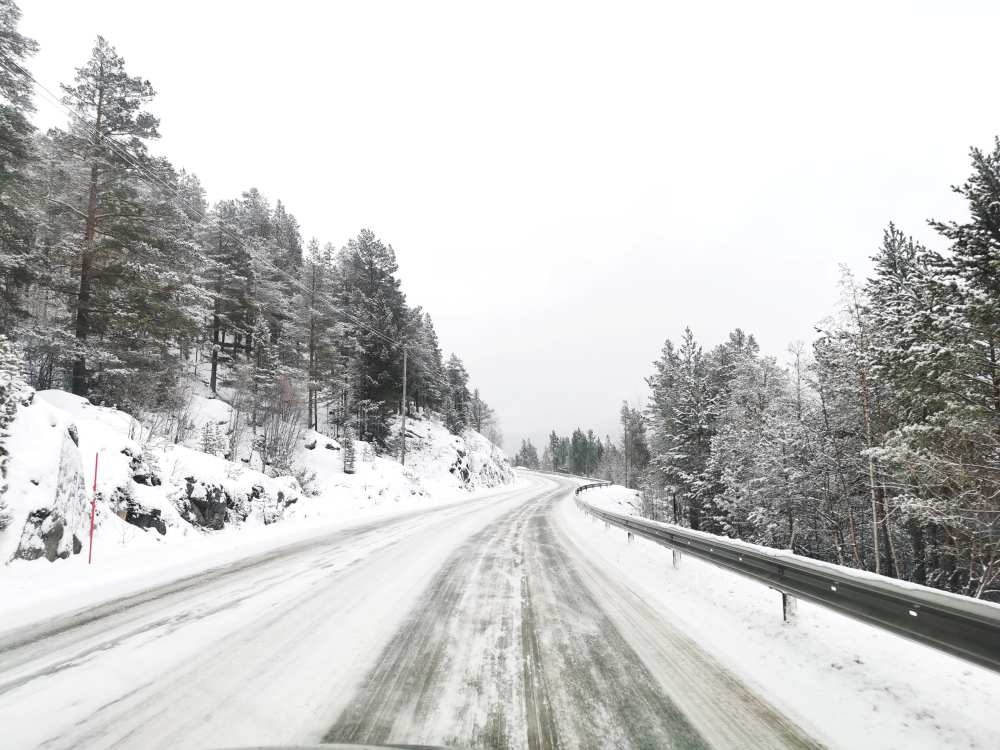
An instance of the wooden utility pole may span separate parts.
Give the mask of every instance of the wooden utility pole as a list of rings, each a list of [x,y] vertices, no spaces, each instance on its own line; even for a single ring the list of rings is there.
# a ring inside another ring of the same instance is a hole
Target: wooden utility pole
[[[626,412],[626,416],[624,422],[624,430],[623,451],[624,467],[625,487],[628,488],[628,465],[629,453],[628,430],[628,416]]]
[[[401,432],[401,464],[405,466],[406,442],[406,409],[407,371],[407,350],[405,346],[403,348],[403,373],[402,396],[402,409]]]

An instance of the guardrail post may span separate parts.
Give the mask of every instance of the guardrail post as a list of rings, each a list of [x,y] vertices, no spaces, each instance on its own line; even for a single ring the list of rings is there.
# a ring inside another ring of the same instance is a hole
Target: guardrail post
[[[797,599],[785,592],[781,592],[783,620],[786,623],[793,622],[797,616]]]
[[[673,549],[671,550],[672,556],[672,565],[673,569],[680,569],[681,565],[682,555],[679,551]]]

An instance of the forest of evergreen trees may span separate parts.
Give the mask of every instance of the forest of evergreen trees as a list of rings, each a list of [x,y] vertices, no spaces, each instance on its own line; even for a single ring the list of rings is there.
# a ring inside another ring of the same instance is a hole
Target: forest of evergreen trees
[[[620,415],[622,434],[620,442],[615,442],[607,434],[602,441],[591,429],[586,432],[577,427],[570,436],[559,436],[555,431],[551,432],[540,456],[535,445],[528,439],[523,440],[514,458],[515,465],[531,469],[560,472],[611,480],[634,487],[645,470],[649,457],[641,412],[623,403]]]
[[[1000,330],[995,264],[992,278],[974,269],[987,269],[989,255],[997,257],[998,223],[988,207],[1000,194],[986,195],[980,188],[997,182],[997,151],[988,157],[974,151],[975,174],[960,190],[968,197],[973,219],[966,224],[935,224],[953,243],[948,253],[930,252],[890,225],[875,256],[873,277],[861,284],[844,272],[840,310],[821,326],[811,351],[794,344],[787,367],[760,353],[753,339],[736,330],[728,341],[705,354],[688,329],[678,347],[668,341],[649,381],[653,394],[647,417],[653,456],[645,485],[663,515],[690,525],[970,595],[996,597],[1000,580],[1000,536],[998,530],[1000,463],[1000,384],[995,348]]]
[[[968,202],[968,220],[930,223],[948,245],[943,252],[927,249],[890,224],[874,256],[872,277],[862,282],[843,271],[840,309],[820,326],[813,346],[791,345],[785,363],[761,353],[754,337],[737,328],[726,341],[705,350],[688,328],[679,342],[667,340],[649,378],[650,400],[642,413],[623,410],[623,439],[617,446],[578,431],[569,439],[552,435],[541,459],[527,442],[517,456],[520,463],[610,479],[640,490],[642,510],[647,516],[973,596],[1000,600],[1000,139],[989,153],[972,149],[972,176],[955,190]]]
[[[150,153],[149,143],[158,137],[159,120],[146,110],[155,93],[150,82],[132,75],[113,47],[102,38],[62,90],[61,105],[67,109],[67,126],[42,133],[32,126],[33,98],[48,91],[35,87],[27,66],[37,44],[18,33],[19,10],[13,0],[0,0],[0,330],[22,353],[31,386],[63,389],[138,414],[164,414],[175,439],[183,432],[193,372],[205,373],[210,389],[232,404],[234,416],[227,439],[238,446],[241,431],[251,427],[266,466],[287,452],[287,441],[303,427],[342,429],[387,448],[389,416],[401,409],[404,343],[407,351],[407,409],[440,411],[453,433],[472,427],[499,437],[492,411],[469,384],[469,376],[457,355],[444,360],[430,315],[409,305],[400,287],[394,250],[366,228],[340,248],[314,239],[304,242],[290,208],[252,188],[238,197],[209,205],[197,177]]]

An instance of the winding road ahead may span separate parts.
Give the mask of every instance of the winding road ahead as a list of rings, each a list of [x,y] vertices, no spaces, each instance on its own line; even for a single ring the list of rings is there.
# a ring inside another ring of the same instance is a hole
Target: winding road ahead
[[[396,743],[492,748],[811,748],[817,746],[644,602],[617,574],[596,568],[555,508],[571,499],[571,480],[530,475],[526,487],[454,505],[412,512],[376,523],[361,524],[143,593],[15,631],[0,632],[0,725],[4,748],[202,748],[313,742]]]

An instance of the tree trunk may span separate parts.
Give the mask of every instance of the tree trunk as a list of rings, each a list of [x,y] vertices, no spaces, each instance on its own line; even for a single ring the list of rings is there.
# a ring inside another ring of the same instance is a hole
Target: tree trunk
[[[923,526],[912,520],[907,525],[907,530],[910,536],[913,552],[914,564],[911,579],[914,582],[925,586],[927,581],[926,561],[925,557],[926,553],[926,547]]]
[[[873,506],[873,510],[876,527],[874,536],[877,541],[876,553],[877,561],[876,572],[891,577],[897,577],[891,553],[891,546],[889,538],[886,511],[885,499],[879,494],[878,501]]]
[[[902,574],[900,570],[898,557],[896,551],[896,546],[892,536],[889,524],[889,510],[887,498],[888,492],[885,481],[885,476],[883,471],[882,477],[880,499],[881,509],[883,540],[886,553],[886,563],[887,575],[898,579]]]
[[[224,341],[224,334],[222,334],[220,316],[222,285],[222,269],[220,265],[216,277],[215,290],[215,297],[213,302],[212,345],[210,384],[211,393],[216,393],[217,384],[218,352],[220,348],[220,333]],[[218,240],[220,259],[222,254],[223,245],[221,225]]]
[[[852,551],[856,567],[860,569],[865,569],[864,559],[860,549],[860,545],[856,526],[854,521],[853,510],[848,506],[848,514],[849,526],[851,537],[851,541]]]
[[[93,142],[94,160],[91,164],[83,251],[81,261],[80,283],[78,293],[75,327],[75,335],[78,341],[86,341],[91,325],[89,314],[91,291],[91,277],[97,221],[98,189],[99,168],[96,159],[102,136],[101,130],[103,115],[103,79],[98,94]],[[79,396],[85,396],[87,392],[87,369],[85,356],[81,351],[74,362],[72,378],[72,392]]]
[[[311,291],[308,348],[308,426],[314,429],[318,429],[318,419],[316,379],[316,366],[317,352],[315,307],[317,287],[317,270],[314,263],[313,267]]]
[[[881,561],[879,531],[880,527],[878,513],[878,507],[877,488],[875,480],[875,471],[874,460],[869,454],[868,461],[868,473],[873,525],[872,534],[873,548],[876,574],[881,574]],[[861,378],[863,415],[865,424],[866,445],[870,450],[873,446],[870,406],[868,394],[867,379],[862,371]]]
[[[218,354],[220,349],[224,348],[225,338],[225,332],[213,330],[213,341],[211,361],[210,388],[212,393],[217,393],[217,382]],[[221,334],[221,340],[217,338]]]
[[[90,300],[90,277],[92,257],[89,251],[85,250],[82,257],[75,326],[75,335],[78,341],[86,341],[90,328],[90,323],[88,311]],[[72,377],[72,393],[79,396],[85,396],[87,392],[87,375],[85,355],[81,352],[77,356],[74,362]]]

